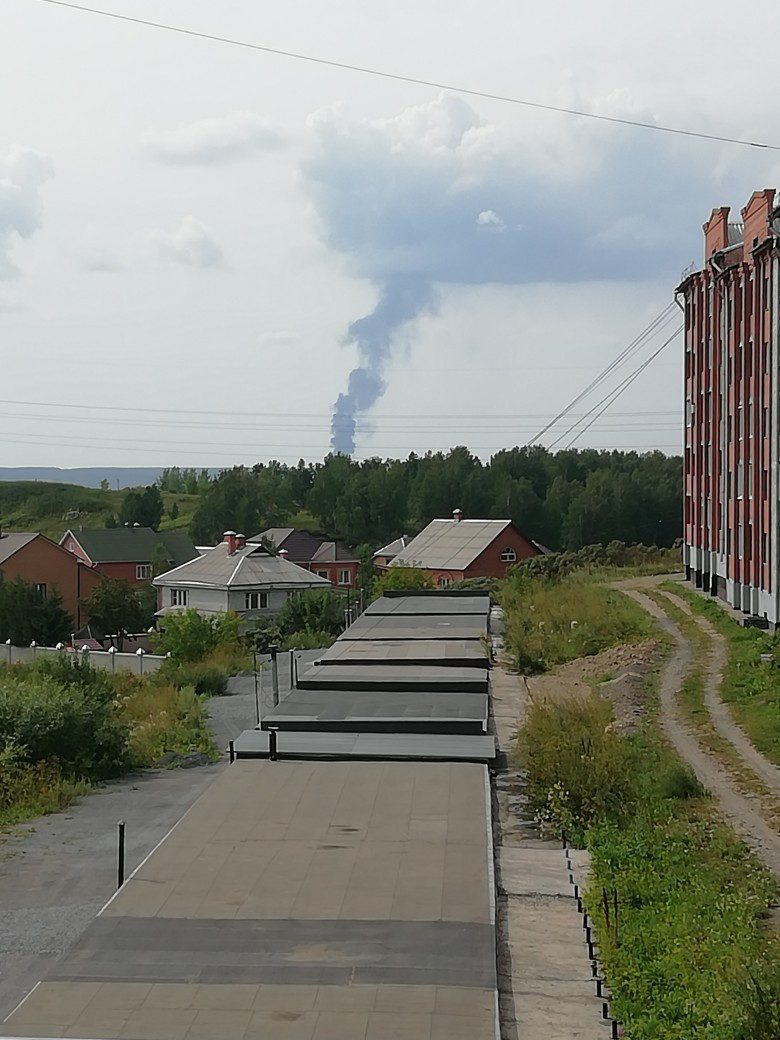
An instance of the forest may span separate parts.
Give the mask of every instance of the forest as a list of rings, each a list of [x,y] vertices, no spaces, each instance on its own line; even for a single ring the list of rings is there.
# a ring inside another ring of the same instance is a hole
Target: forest
[[[529,537],[554,550],[575,550],[585,545],[618,541],[668,546],[681,536],[682,460],[659,452],[645,453],[590,449],[550,452],[542,447],[506,449],[484,462],[463,446],[444,453],[413,454],[403,461],[374,459],[358,462],[337,453],[318,464],[301,462],[292,467],[276,462],[225,470],[200,486],[200,496],[189,530],[197,544],[215,542],[228,527],[252,536],[271,526],[315,526],[323,533],[356,546],[379,547],[402,534],[413,536],[434,517],[449,517],[456,506],[469,518],[509,518]],[[170,469],[160,478],[162,491],[172,491],[181,473]]]

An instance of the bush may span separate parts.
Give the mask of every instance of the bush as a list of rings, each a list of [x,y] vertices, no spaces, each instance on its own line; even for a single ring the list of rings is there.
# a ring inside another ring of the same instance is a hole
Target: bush
[[[190,608],[178,614],[170,614],[165,618],[164,627],[155,637],[155,648],[158,653],[165,654],[170,653],[175,662],[192,662],[201,660],[220,648],[239,655],[242,651],[243,646],[240,634],[240,619],[234,611],[209,617],[200,614],[197,610]]]
[[[189,687],[199,696],[222,696],[226,691],[227,678],[234,672],[222,666],[204,661],[198,662],[165,663],[157,674],[162,682],[172,684],[178,688]]]
[[[681,543],[677,542],[671,549],[639,544],[631,545],[615,540],[605,545],[598,543],[585,546],[575,551],[557,552],[531,557],[517,563],[511,570],[515,574],[525,572],[534,577],[558,580],[578,570],[593,570],[599,568],[631,568],[634,573],[654,574],[681,570]]]
[[[27,762],[38,763],[56,759],[66,775],[93,780],[116,776],[127,766],[126,730],[114,713],[113,689],[104,676],[83,665],[79,676],[73,682],[62,682],[49,670],[32,670],[26,674],[10,671],[0,672],[0,744],[18,746]]]
[[[556,830],[581,839],[588,827],[604,819],[621,819],[632,812],[637,796],[633,758],[630,747],[619,735],[610,703],[594,691],[588,696],[557,702],[532,702],[518,736],[518,750],[521,766],[527,772],[529,805],[538,820]]]
[[[24,750],[12,741],[0,747],[0,825],[15,823],[38,815],[64,809],[77,795],[85,793],[86,784],[69,781],[64,777],[56,759],[32,763],[26,760]]]
[[[274,621],[282,640],[290,637],[293,633],[304,632],[325,632],[334,637],[343,632],[346,603],[346,597],[339,593],[326,589],[313,589],[290,596],[275,617]]]
[[[134,767],[152,766],[167,752],[174,751],[183,754],[199,751],[214,756],[214,743],[207,726],[203,699],[190,687],[180,688],[172,684],[147,683],[132,678],[118,698],[118,713],[127,727],[130,761]]]
[[[420,568],[399,566],[395,567],[389,567],[374,583],[372,591],[372,599],[378,599],[387,591],[418,590],[435,589],[436,585],[430,573]]]
[[[284,650],[299,649],[303,650],[324,648],[332,645],[335,641],[337,637],[330,632],[317,630],[308,630],[299,632],[295,632],[283,639],[282,644],[280,648]]]

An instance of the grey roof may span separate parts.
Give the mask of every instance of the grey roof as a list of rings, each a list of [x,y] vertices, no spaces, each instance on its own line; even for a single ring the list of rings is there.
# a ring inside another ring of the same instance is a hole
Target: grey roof
[[[312,556],[311,563],[350,562],[359,562],[358,558],[354,552],[342,542],[336,541],[324,541]]]
[[[511,524],[511,520],[495,520],[463,519],[459,521],[452,519],[433,519],[420,534],[416,536],[389,565],[436,569],[464,570]]]
[[[333,665],[388,665],[399,667],[418,665],[434,665],[485,668],[489,665],[482,642],[474,639],[464,640],[423,639],[409,640],[395,639],[347,641],[341,638],[325,652],[318,667],[325,667]]]
[[[38,533],[22,532],[4,532],[0,537],[0,564],[9,558],[22,548],[39,536]]]
[[[153,584],[157,586],[187,586],[248,589],[279,588],[331,588],[330,582],[292,563],[269,552],[261,546],[249,543],[229,556],[227,544],[222,542],[209,552],[155,578]]]
[[[340,637],[340,642],[364,640],[378,641],[417,640],[479,640],[487,635],[487,616],[479,614],[441,614],[424,616],[402,615],[370,615],[363,613]]]
[[[431,596],[417,596],[411,595],[395,597],[382,596],[370,604],[364,611],[364,615],[375,616],[402,616],[419,617],[445,615],[478,615],[487,616],[490,612],[490,599],[488,595],[459,596],[449,595],[445,592],[439,592]]]
[[[407,666],[392,664],[341,665],[332,662],[326,666],[313,665],[305,670],[299,663],[298,689],[327,690],[350,690],[375,692],[383,689],[392,692],[420,691],[428,695],[439,692],[465,692],[478,693],[484,696],[488,694],[488,672],[486,668],[462,667],[447,665],[415,665]]]
[[[286,528],[269,528],[247,540],[254,543],[259,543],[264,539],[273,543],[277,548],[281,547],[284,541],[294,532],[295,528],[290,527]]]
[[[733,246],[742,242],[743,241],[744,227],[744,223],[738,222],[733,223],[729,223],[727,227],[728,243],[729,246]]]
[[[277,753],[280,758],[296,758],[377,759],[386,761],[410,759],[419,763],[427,760],[485,762],[493,760],[496,755],[495,739],[491,734],[399,733],[376,733],[297,731],[280,731],[277,735]],[[237,759],[269,758],[269,730],[246,730],[233,742]]]
[[[394,557],[408,545],[409,541],[408,536],[402,535],[376,551],[373,558],[380,557]]]

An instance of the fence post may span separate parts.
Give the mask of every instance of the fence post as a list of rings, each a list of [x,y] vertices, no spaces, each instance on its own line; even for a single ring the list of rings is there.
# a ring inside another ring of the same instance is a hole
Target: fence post
[[[6,640],[7,656],[7,664],[10,666],[12,662],[12,646],[10,638]]]
[[[125,822],[121,820],[117,823],[118,833],[118,848],[117,871],[117,889],[121,888],[124,882],[125,874]]]
[[[117,650],[115,646],[111,646],[108,650],[108,654],[110,655],[111,669],[112,675],[115,674],[115,666],[116,656]]]
[[[90,651],[88,645],[83,645],[81,650],[82,660],[82,664],[89,664],[89,655]]]
[[[269,647],[271,657],[272,673],[272,688],[273,704],[275,708],[279,703],[279,687],[278,664],[278,646],[274,644]]]
[[[37,656],[37,644],[35,640],[31,640],[30,647],[32,651],[32,660],[34,664]]]
[[[145,653],[143,648],[139,647],[136,652],[136,655],[138,659],[138,674],[143,677],[144,671],[144,657]]]
[[[260,701],[258,683],[258,671],[257,651],[256,647],[253,651],[253,664],[254,690],[256,713],[256,718],[257,728],[260,728]]]

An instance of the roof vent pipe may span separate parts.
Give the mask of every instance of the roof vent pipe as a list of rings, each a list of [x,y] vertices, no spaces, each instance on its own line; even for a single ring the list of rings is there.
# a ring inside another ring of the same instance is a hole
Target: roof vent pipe
[[[453,509],[453,519],[455,523],[459,523],[463,517],[463,511],[459,508]]]

